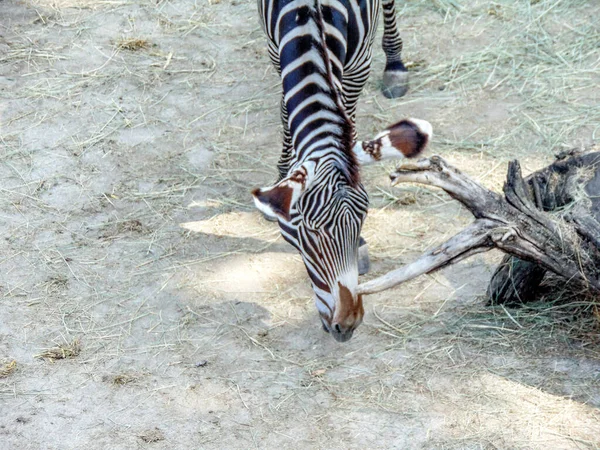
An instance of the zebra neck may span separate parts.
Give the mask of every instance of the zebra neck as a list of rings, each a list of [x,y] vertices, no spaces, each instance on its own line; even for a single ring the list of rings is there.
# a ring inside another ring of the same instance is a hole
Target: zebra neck
[[[338,92],[341,88],[339,78],[335,76],[325,39],[325,25],[318,0],[296,0],[288,4],[281,12],[278,25],[278,41],[279,57],[288,125],[291,134],[296,161],[302,161],[328,151],[335,151],[349,154],[339,159],[352,164],[353,158],[350,149],[352,134],[352,125],[345,112],[342,101]]]

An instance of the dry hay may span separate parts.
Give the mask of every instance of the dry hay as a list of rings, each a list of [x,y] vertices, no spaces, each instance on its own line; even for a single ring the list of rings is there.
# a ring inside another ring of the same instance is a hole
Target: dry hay
[[[134,383],[140,379],[140,375],[133,373],[122,373],[114,375],[111,376],[107,375],[103,376],[102,381],[110,383],[117,386],[122,386]]]
[[[540,294],[536,302],[525,305],[526,313],[537,319],[538,325],[542,325],[548,328],[554,328],[562,330],[565,334],[588,343],[596,342],[600,333],[600,300],[597,293],[583,285],[572,281],[566,283],[564,279],[549,273],[540,286]]]
[[[81,351],[81,345],[79,339],[75,339],[69,343],[61,344],[54,347],[46,349],[40,353],[34,356],[38,358],[52,361],[64,359],[69,359],[77,357]]]
[[[448,97],[444,122],[460,125],[455,119],[460,108],[457,99],[489,98],[491,102],[498,104],[505,102],[512,106],[508,111],[511,127],[498,127],[492,130],[480,127],[467,136],[458,139],[445,134],[433,137],[438,150],[469,152],[493,152],[493,156],[514,157],[523,151],[556,152],[585,127],[599,137],[600,110],[585,95],[594,95],[593,87],[600,81],[600,73],[593,68],[600,32],[595,24],[583,25],[579,28],[564,26],[559,18],[571,17],[579,2],[572,0],[553,2],[527,2],[495,1],[491,6],[475,2],[471,8],[461,2],[438,1],[429,6],[445,14],[447,21],[459,24],[470,15],[488,14],[499,21],[490,23],[490,31],[497,34],[493,40],[486,39],[488,31],[482,32],[482,46],[472,46],[454,57],[440,63],[428,61],[414,65],[411,75],[411,99],[401,100],[386,111],[381,107],[380,119],[389,120],[399,107],[411,103],[439,99],[441,89]],[[405,6],[405,21],[426,4],[419,3]],[[555,17],[544,26],[543,22],[548,16]],[[409,62],[413,56],[407,53],[406,57]]]
[[[1,364],[0,365],[0,378],[4,378],[8,377],[14,373],[17,369],[17,364],[15,360],[10,360],[12,361],[5,362]]]
[[[136,51],[144,49],[148,49],[152,45],[148,40],[140,38],[123,38],[114,43],[118,49],[132,51]]]

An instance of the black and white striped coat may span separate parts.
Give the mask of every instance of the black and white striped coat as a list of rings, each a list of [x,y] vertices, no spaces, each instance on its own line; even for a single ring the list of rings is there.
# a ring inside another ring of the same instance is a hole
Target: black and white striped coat
[[[355,142],[354,120],[358,98],[370,72],[373,44],[379,16],[379,0],[259,0],[259,12],[268,41],[269,55],[281,77],[283,90],[281,112],[284,131],[283,150],[278,166],[279,180],[274,186],[253,191],[255,203],[265,215],[277,218],[284,238],[299,250],[309,274],[324,328],[340,341],[348,340],[364,315],[361,296],[355,294],[358,283],[358,250],[361,228],[368,209],[368,195],[360,182],[359,165],[390,157],[414,156],[422,151],[431,135],[431,127],[427,122],[411,119],[401,121],[369,142]],[[403,94],[406,89],[406,72],[400,58],[401,42],[396,29],[393,2],[386,0],[384,46],[387,62],[384,78],[385,90],[389,96]]]

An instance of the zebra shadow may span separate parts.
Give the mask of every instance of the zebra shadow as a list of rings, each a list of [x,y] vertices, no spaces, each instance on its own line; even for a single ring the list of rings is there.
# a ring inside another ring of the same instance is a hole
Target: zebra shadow
[[[202,215],[206,217],[199,220],[180,223],[180,227],[188,231],[190,235],[206,249],[210,251],[221,252],[226,251],[240,253],[251,253],[272,252],[295,253],[295,250],[280,237],[280,231],[277,224],[267,221],[256,211],[233,210],[228,212],[203,210]]]

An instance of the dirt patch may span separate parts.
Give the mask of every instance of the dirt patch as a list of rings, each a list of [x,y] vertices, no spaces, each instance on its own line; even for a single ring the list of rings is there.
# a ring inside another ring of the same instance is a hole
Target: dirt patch
[[[600,448],[600,354],[596,335],[574,332],[565,313],[534,307],[514,310],[487,307],[483,295],[499,253],[478,257],[440,273],[366,299],[366,320],[349,343],[341,346],[322,331],[301,259],[279,236],[277,226],[264,220],[253,208],[249,191],[273,181],[280,146],[279,81],[269,62],[254,4],[227,0],[206,2],[164,1],[3,0],[0,30],[0,221],[0,440],[6,448],[274,448],[286,445],[291,448],[505,449]],[[415,1],[399,4],[406,59],[412,68],[410,93],[400,100],[388,101],[379,92],[384,53],[376,48],[373,71],[358,108],[358,134],[368,138],[406,115],[430,120],[435,134],[431,148],[490,188],[501,189],[508,159],[518,156],[526,174],[549,163],[554,152],[597,141],[600,112],[597,5],[592,1],[499,2]],[[411,259],[450,236],[472,219],[443,193],[415,186],[389,187],[390,163],[362,170],[372,204],[363,233],[370,246],[374,277]],[[49,348],[53,362],[34,357]],[[66,351],[79,341],[78,352]]]
[[[165,436],[164,435],[158,428],[153,429],[155,430],[149,430],[140,435],[140,438],[143,442],[148,443],[154,443],[159,442],[165,440]]]

